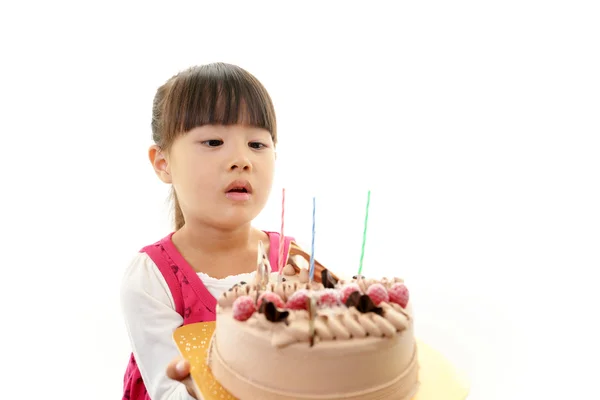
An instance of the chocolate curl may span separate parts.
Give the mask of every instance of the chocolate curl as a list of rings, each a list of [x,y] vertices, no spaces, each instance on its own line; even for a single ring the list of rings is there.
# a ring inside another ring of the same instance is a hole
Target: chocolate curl
[[[260,306],[258,312],[265,315],[266,319],[271,322],[286,322],[287,318],[289,315],[289,311],[279,311],[273,302],[267,301],[263,301]]]
[[[321,270],[321,281],[325,288],[334,289],[339,281],[326,269]]]
[[[309,316],[309,339],[310,347],[314,346],[314,340],[316,332],[315,327],[315,322],[317,311],[317,306],[315,297],[311,295],[307,297],[307,308]]]
[[[362,295],[358,292],[353,292],[346,301],[345,305],[350,308],[351,307],[355,307],[359,312],[364,313],[373,312],[378,315],[383,316],[383,309],[376,306],[368,295],[364,294]]]
[[[310,265],[309,261],[311,256],[303,250],[294,242],[292,242],[290,248],[289,261],[297,261],[295,263],[290,262],[298,272],[303,269],[309,269]],[[315,265],[315,277],[321,277],[320,273],[325,267],[315,259],[314,261]],[[337,279],[339,279],[335,274],[330,271],[329,274],[333,276]]]

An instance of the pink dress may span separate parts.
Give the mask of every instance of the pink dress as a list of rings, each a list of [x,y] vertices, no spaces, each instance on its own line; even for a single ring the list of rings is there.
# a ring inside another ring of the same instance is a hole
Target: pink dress
[[[173,244],[171,238],[174,232],[161,240],[151,245],[144,247],[140,252],[146,253],[156,265],[167,283],[175,303],[175,309],[183,318],[183,325],[200,322],[214,321],[216,317],[216,308],[217,302],[215,298],[207,289],[198,275],[177,250]],[[132,353],[125,374],[123,400],[151,400],[148,394],[133,354]],[[279,242],[280,234],[275,232],[267,232],[270,241],[269,260],[273,271],[278,270]],[[285,236],[284,241],[284,255],[289,254],[289,248],[293,238]]]

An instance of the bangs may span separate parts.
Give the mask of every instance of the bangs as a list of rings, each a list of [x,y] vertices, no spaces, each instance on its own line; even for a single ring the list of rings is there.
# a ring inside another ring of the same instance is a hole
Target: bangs
[[[276,142],[276,119],[272,102],[265,88],[254,76],[241,68],[233,65],[218,63],[191,68],[181,73],[172,81],[164,102],[163,115],[163,133],[168,137],[172,138],[191,129],[205,125],[226,125],[241,124],[264,129],[270,132],[274,142]]]

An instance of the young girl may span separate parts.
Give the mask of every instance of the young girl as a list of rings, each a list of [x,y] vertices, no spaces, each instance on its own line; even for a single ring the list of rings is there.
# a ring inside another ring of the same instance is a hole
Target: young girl
[[[155,144],[149,148],[149,158],[156,174],[163,183],[171,185],[175,209],[175,230],[161,240],[140,250],[129,266],[123,280],[121,296],[126,326],[132,348],[132,354],[125,374],[123,400],[169,400],[193,398],[190,391],[183,382],[189,371],[189,365],[177,369],[178,351],[172,338],[173,330],[184,324],[215,320],[216,297],[240,281],[252,282],[257,265],[257,242],[263,242],[273,270],[277,270],[279,249],[279,234],[255,229],[250,224],[266,204],[273,182],[277,134],[275,113],[271,99],[264,87],[254,76],[237,66],[219,63],[190,68],[174,76],[158,89],[153,104],[152,131]],[[290,251],[306,256],[287,236],[283,243],[285,258]],[[315,270],[322,270],[321,264],[316,264]]]

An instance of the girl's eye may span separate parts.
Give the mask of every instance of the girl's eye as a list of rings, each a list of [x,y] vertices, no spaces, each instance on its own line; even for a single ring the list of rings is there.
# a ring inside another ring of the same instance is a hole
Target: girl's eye
[[[266,148],[266,145],[262,144],[264,143],[256,142],[250,142],[249,145],[251,148],[258,149]]]
[[[209,147],[217,147],[223,144],[223,142],[222,140],[218,140],[214,139],[212,140],[207,140],[202,142],[202,144],[206,145]]]

